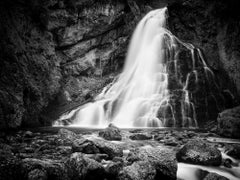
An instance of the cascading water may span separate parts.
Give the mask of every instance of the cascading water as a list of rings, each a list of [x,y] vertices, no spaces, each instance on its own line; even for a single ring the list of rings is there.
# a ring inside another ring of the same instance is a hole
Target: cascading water
[[[189,91],[189,83],[192,76],[195,76],[195,83],[198,84],[198,71],[195,69],[200,66],[205,70],[208,71],[207,65],[203,58],[200,50],[196,49],[193,45],[182,42],[169,31],[166,26],[167,7],[149,12],[139,23],[133,35],[128,51],[128,53],[123,71],[118,79],[104,89],[101,94],[95,98],[95,102],[89,103],[63,115],[55,123],[55,125],[62,125],[62,120],[66,119],[70,119],[72,126],[89,127],[106,127],[110,122],[119,127],[164,127],[168,126],[181,127],[198,127],[194,103],[192,101],[192,95]],[[189,71],[185,74],[179,72],[179,54],[182,49],[189,51],[192,55],[189,62],[191,67]],[[176,82],[181,88],[177,96],[175,89],[171,87],[172,82]],[[207,74],[213,76],[212,72]]]

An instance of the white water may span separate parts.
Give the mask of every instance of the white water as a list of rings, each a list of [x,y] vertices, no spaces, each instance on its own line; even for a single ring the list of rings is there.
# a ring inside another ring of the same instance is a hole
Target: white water
[[[167,7],[149,12],[139,23],[133,35],[129,47],[123,71],[117,80],[103,90],[101,94],[96,97],[95,102],[87,104],[61,116],[60,119],[53,125],[62,125],[62,120],[69,119],[73,122],[71,126],[90,127],[105,127],[112,123],[121,128],[144,127],[164,127],[168,125],[169,118],[166,118],[166,113],[159,119],[158,114],[159,109],[163,107],[163,111],[165,107],[170,107],[172,126],[176,126],[177,118],[174,114],[174,109],[169,102],[170,95],[168,88],[168,80],[167,63],[173,61],[175,65],[174,70],[176,78],[179,78],[177,65],[178,55],[178,44],[189,50],[192,54],[192,62],[193,66],[192,71],[198,82],[198,74],[195,70],[196,56],[200,58],[204,67],[207,67],[200,50],[196,49],[193,45],[182,42],[168,31],[166,27]],[[181,90],[184,92],[181,104],[182,127],[197,127],[196,114],[194,104],[190,100],[187,88],[191,71],[187,76],[186,82],[180,82],[185,87]]]

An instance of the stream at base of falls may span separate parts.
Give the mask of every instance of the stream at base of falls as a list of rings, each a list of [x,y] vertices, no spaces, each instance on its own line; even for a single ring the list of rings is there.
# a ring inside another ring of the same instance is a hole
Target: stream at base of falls
[[[123,152],[123,156],[120,158],[122,162],[128,161],[129,153],[136,149],[160,149],[158,150],[170,149],[173,153],[177,153],[181,148],[189,142],[201,141],[215,147],[221,151],[222,155],[222,162],[220,166],[211,166],[191,164],[184,162],[177,162],[177,176],[178,180],[202,180],[206,174],[213,173],[223,176],[231,180],[236,180],[240,179],[240,160],[228,155],[228,151],[236,147],[240,147],[240,140],[220,137],[215,134],[201,130],[174,128],[144,128],[120,129],[121,140],[104,140],[104,138],[100,137],[100,132],[105,129],[78,128],[74,127],[66,127],[64,131],[68,138],[73,138],[75,133],[80,139],[88,140],[85,142],[104,142],[112,146],[114,144],[122,148]],[[16,143],[18,147],[20,147],[19,151],[22,151],[21,148],[30,149],[36,144],[41,143],[40,150],[38,145],[36,153],[33,154],[27,151],[27,152],[20,155],[28,158],[53,159],[51,158],[60,160],[67,158],[73,153],[72,150],[62,152],[58,150],[64,147],[69,148],[69,141],[64,142],[63,135],[60,135],[63,127],[42,127],[44,128],[30,129],[32,133],[31,138],[23,139],[21,143]],[[111,159],[103,160],[99,161],[104,167],[111,163]],[[231,163],[227,165],[225,164],[226,160]],[[58,142],[62,142],[64,143],[59,146]],[[93,148],[93,144],[87,148]],[[19,133],[23,133],[26,131],[24,130]],[[45,146],[48,147],[46,152]],[[127,164],[123,166],[128,166]],[[146,140],[142,139],[146,138]]]

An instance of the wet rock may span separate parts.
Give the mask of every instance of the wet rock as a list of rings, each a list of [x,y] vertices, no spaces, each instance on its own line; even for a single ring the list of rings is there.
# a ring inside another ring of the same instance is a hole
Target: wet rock
[[[119,173],[119,177],[117,177],[121,180],[154,180],[156,176],[157,173],[155,168],[150,162],[144,161],[136,161],[138,162],[134,162],[131,166],[124,167],[122,171]]]
[[[122,138],[120,129],[115,126],[112,124],[111,124],[104,130],[99,132],[99,136],[102,137],[107,140],[113,140],[120,141]]]
[[[101,164],[96,161],[85,156],[81,153],[73,153],[69,159],[66,163],[66,167],[70,178],[73,179],[92,180],[97,180],[95,179],[103,180],[105,177],[105,172],[104,168]]]
[[[188,133],[187,131],[187,136],[190,138],[192,138],[198,135],[194,132],[189,131]]]
[[[166,134],[157,134],[155,135],[154,136],[154,140],[159,141],[164,139],[165,135]]]
[[[58,133],[61,138],[70,139],[72,140],[73,139],[77,138],[77,134],[76,134],[73,132],[69,130],[65,129],[60,129],[58,132]]]
[[[115,157],[111,160],[114,162],[119,162],[123,163],[124,161],[122,157]]]
[[[13,152],[12,153],[13,147],[7,144],[1,143],[0,144],[0,151],[3,153],[0,153],[0,158],[1,156],[4,157],[4,154],[9,154],[10,156]]]
[[[116,179],[118,177],[119,173],[123,167],[123,163],[121,162],[110,162],[110,164],[109,162],[105,168],[107,179],[111,180],[112,179]]]
[[[210,173],[202,180],[229,180],[229,179],[225,177],[215,173]]]
[[[175,141],[173,140],[168,140],[164,142],[164,145],[171,146],[178,146],[179,145],[178,141],[177,143],[175,139]]]
[[[102,162],[100,161],[105,160],[109,159],[109,156],[106,154],[101,154],[97,153],[99,154],[86,154],[85,156],[98,162]]]
[[[240,106],[230,109],[228,109],[220,113],[218,117],[218,133],[223,136],[227,137],[236,138],[240,138]]]
[[[239,159],[240,159],[240,145],[231,145],[231,146],[227,148],[226,153],[228,155],[234,158]]]
[[[46,178],[47,175],[47,179],[62,180],[67,180],[69,179],[64,165],[63,162],[55,160],[45,159],[39,159],[31,158],[27,158],[23,160],[22,161],[22,167],[21,167],[24,178],[30,177],[33,178],[33,179],[38,177],[38,175],[37,174],[33,174],[34,172],[38,172],[40,177],[42,178]]]
[[[36,169],[33,170],[28,173],[28,178],[26,179],[31,180],[47,180],[48,178],[48,176],[46,170]]]
[[[204,165],[208,165],[217,166],[221,164],[222,158],[221,153],[218,149],[214,147],[210,144],[206,143],[203,141],[190,141],[179,150],[176,155],[177,159],[179,162],[183,162],[195,164]]]
[[[71,154],[72,152],[72,147],[70,146],[58,146],[57,148],[57,152],[59,152],[61,154]]]
[[[100,152],[98,148],[93,141],[91,141],[87,139],[81,138],[82,139],[78,139],[74,141],[73,140],[72,147],[73,152],[80,152],[88,154],[93,154],[98,153]]]
[[[136,133],[137,134],[130,135],[129,138],[133,140],[147,140],[152,139],[152,136],[150,134]]]
[[[25,139],[26,138],[29,138],[33,137],[33,133],[30,131],[26,131],[24,134]]]
[[[69,12],[63,9],[58,9],[60,10],[53,11],[49,13],[49,18],[47,26],[47,29],[50,30],[57,29],[62,27],[66,27],[69,22],[74,22],[78,19],[77,18],[76,14],[69,13]]]
[[[149,162],[156,170],[157,174],[156,178],[168,179],[176,179],[177,167],[177,163],[175,155],[175,153],[173,150],[166,148],[161,148],[143,147],[145,148],[136,149],[132,150],[129,154],[127,158],[127,159],[130,162],[143,161]]]
[[[232,160],[230,159],[225,159],[223,163],[224,166],[228,168],[231,168],[232,166]]]
[[[92,141],[94,142],[98,149],[99,149],[100,153],[107,154],[109,157],[111,159],[115,157],[122,157],[123,155],[123,147],[120,146],[120,145],[113,143],[103,140],[96,140]]]
[[[21,161],[17,157],[16,158],[12,152],[11,148],[12,147],[6,144],[0,144],[0,179],[7,180],[14,180],[19,178],[20,176],[21,178]]]
[[[140,129],[133,129],[135,130],[131,130],[128,132],[133,133],[140,133],[144,130]]]

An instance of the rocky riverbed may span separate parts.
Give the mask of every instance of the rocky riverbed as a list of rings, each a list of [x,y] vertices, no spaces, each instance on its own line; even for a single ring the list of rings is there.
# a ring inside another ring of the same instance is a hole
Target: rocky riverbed
[[[144,179],[148,180],[161,179],[210,180],[220,180],[231,179],[236,180],[240,178],[240,140],[222,138],[214,133],[191,130],[167,129],[125,129],[121,130],[111,124],[109,127],[103,130],[95,129],[63,128],[51,128],[37,129],[29,131],[24,130],[10,133],[0,133],[0,179],[24,179],[33,180],[62,179],[66,180],[71,179],[96,180],[100,179],[139,180]]]

